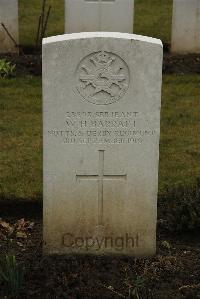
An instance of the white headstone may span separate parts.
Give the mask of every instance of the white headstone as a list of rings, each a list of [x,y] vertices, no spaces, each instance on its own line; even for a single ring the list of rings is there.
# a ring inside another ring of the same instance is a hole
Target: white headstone
[[[18,52],[18,49],[13,42],[6,32],[1,23],[3,23],[8,31],[17,43],[18,45],[18,0],[0,0],[0,53],[4,53],[11,52],[9,53]]]
[[[44,143],[44,252],[48,254],[74,253],[107,254],[114,253],[136,255],[134,256],[155,254],[156,242],[156,218],[158,171],[161,92],[162,64],[162,44],[160,40],[130,34],[94,32],[96,33],[79,33],[47,38],[43,42],[43,113],[44,129],[43,133]]]
[[[100,31],[121,32],[133,33],[133,28],[134,0],[65,0],[65,33],[83,32]]]
[[[172,52],[179,53],[200,53],[200,0],[173,0],[173,10],[172,33],[172,37],[171,48]]]

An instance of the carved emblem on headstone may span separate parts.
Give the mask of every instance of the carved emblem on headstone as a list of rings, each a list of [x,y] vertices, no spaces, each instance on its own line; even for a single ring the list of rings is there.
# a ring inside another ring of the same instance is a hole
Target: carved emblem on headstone
[[[109,52],[102,51],[90,54],[81,60],[78,67],[77,72],[77,88],[81,96],[86,100],[91,103],[98,105],[104,105],[111,104],[117,101],[124,96],[129,86],[129,70],[127,65],[124,60],[117,55]]]

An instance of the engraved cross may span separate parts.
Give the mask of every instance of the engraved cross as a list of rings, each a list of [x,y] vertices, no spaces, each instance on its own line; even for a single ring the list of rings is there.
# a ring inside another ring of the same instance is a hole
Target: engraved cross
[[[96,175],[76,175],[76,179],[80,181],[83,180],[87,181],[90,180],[92,181],[93,180],[98,182],[98,225],[103,225],[103,189],[104,181],[107,180],[105,181],[112,180],[110,181],[119,180],[125,180],[127,179],[127,175],[105,175],[104,172],[104,154],[105,150],[99,150],[99,161],[98,174]]]

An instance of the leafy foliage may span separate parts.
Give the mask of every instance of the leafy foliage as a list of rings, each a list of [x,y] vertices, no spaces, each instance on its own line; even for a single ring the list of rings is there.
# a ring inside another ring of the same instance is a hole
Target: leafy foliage
[[[14,75],[14,70],[15,72],[16,65],[12,65],[11,62],[7,61],[5,60],[7,59],[0,59],[0,78],[6,78],[10,77]]]

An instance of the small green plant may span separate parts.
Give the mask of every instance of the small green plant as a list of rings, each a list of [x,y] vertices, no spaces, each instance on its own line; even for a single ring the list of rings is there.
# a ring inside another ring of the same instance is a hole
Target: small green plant
[[[136,276],[133,280],[131,279],[127,276],[125,280],[125,284],[128,286],[129,292],[128,299],[132,299],[130,298],[136,299],[140,299],[142,298],[140,292],[141,291],[144,289],[144,285],[145,281],[142,277],[138,276]]]
[[[5,255],[5,257],[1,259],[0,264],[0,279],[6,284],[9,295],[12,298],[19,298],[20,291],[22,286],[24,276],[24,272],[23,268],[18,265],[16,259],[15,255]]]
[[[16,66],[15,64],[11,64],[11,62],[10,62],[5,59],[0,59],[0,78],[6,78],[10,77],[14,75],[14,73]]]
[[[171,256],[171,246],[169,242],[165,240],[163,241],[162,241],[161,245],[164,249],[168,250],[168,252]]]
[[[143,295],[146,290],[145,287],[145,281],[141,276],[137,276],[133,278],[131,278],[128,276],[127,269],[125,269],[125,271],[126,277],[124,281],[126,288],[128,287],[128,296],[127,296],[121,292],[116,290],[112,285],[108,286],[103,284],[99,284],[102,286],[113,293],[114,294],[121,298],[128,299],[136,299],[149,298],[148,295],[144,297]]]

